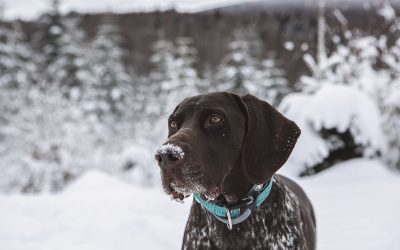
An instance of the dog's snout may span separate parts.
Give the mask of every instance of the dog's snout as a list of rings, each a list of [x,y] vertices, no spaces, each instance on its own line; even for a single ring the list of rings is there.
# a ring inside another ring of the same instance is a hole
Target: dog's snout
[[[155,155],[156,159],[157,160],[160,167],[174,168],[176,166],[180,163],[181,159],[180,159],[173,154],[169,152],[167,152],[165,153],[157,154]]]
[[[174,168],[181,164],[183,164],[182,163],[184,159],[184,152],[181,147],[180,147],[176,145],[167,143],[163,145],[156,151],[155,158],[158,162],[158,165],[162,168]]]

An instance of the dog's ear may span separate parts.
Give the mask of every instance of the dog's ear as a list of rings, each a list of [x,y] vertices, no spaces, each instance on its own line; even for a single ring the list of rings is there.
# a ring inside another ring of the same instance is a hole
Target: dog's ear
[[[247,95],[241,98],[247,118],[247,127],[243,145],[242,156],[242,164],[244,172],[249,181],[255,184],[262,184],[269,180],[272,176],[287,160],[292,151],[301,132],[297,125],[292,121],[285,117],[269,104],[251,95]]]

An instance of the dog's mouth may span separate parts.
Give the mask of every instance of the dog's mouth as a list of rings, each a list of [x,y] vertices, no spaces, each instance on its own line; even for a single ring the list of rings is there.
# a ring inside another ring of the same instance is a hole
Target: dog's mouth
[[[168,185],[170,186],[169,192],[166,193],[170,195],[171,200],[174,200],[182,203],[185,198],[189,197],[192,192],[189,189],[181,187],[180,185],[176,184],[176,182],[172,182]]]
[[[193,193],[199,193],[204,200],[209,201],[213,201],[218,199],[221,195],[220,188],[213,184],[207,182],[208,178],[204,175],[204,171],[199,164],[192,160],[185,163],[183,167],[179,169],[164,170],[161,172],[163,183],[164,190],[166,194],[170,196],[171,200],[173,200],[181,203]]]
[[[166,193],[170,196],[171,200],[173,200],[181,203],[193,193],[199,193],[204,200],[209,201],[214,201],[221,196],[220,188],[216,187],[210,188],[206,188],[201,185],[193,185],[193,187],[188,187],[180,185],[173,181],[172,181],[167,189],[165,189]]]
[[[218,199],[221,195],[220,190],[218,187],[214,187],[214,188],[209,189],[204,193],[202,193],[200,194],[202,198],[208,201],[214,201]]]

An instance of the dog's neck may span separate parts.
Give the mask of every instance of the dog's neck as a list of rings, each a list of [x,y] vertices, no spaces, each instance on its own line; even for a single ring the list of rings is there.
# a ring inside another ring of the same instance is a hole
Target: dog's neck
[[[222,194],[229,205],[230,204],[235,204],[241,199],[246,196],[249,191],[253,186],[253,184],[248,181],[245,177],[242,166],[241,167],[241,162],[238,162],[232,169],[229,174],[228,174],[224,180],[222,187]]]

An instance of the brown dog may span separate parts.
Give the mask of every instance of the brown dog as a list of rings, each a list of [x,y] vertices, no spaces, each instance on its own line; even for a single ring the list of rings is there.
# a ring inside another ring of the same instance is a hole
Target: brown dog
[[[242,97],[232,94],[219,92],[187,98],[179,104],[169,118],[169,132],[168,139],[155,154],[161,169],[162,182],[165,192],[175,199],[183,199],[194,192],[196,198],[193,203],[185,231],[182,249],[315,249],[316,229],[314,214],[312,206],[306,195],[296,183],[275,173],[287,160],[300,134],[299,128],[270,105],[250,95]]]

